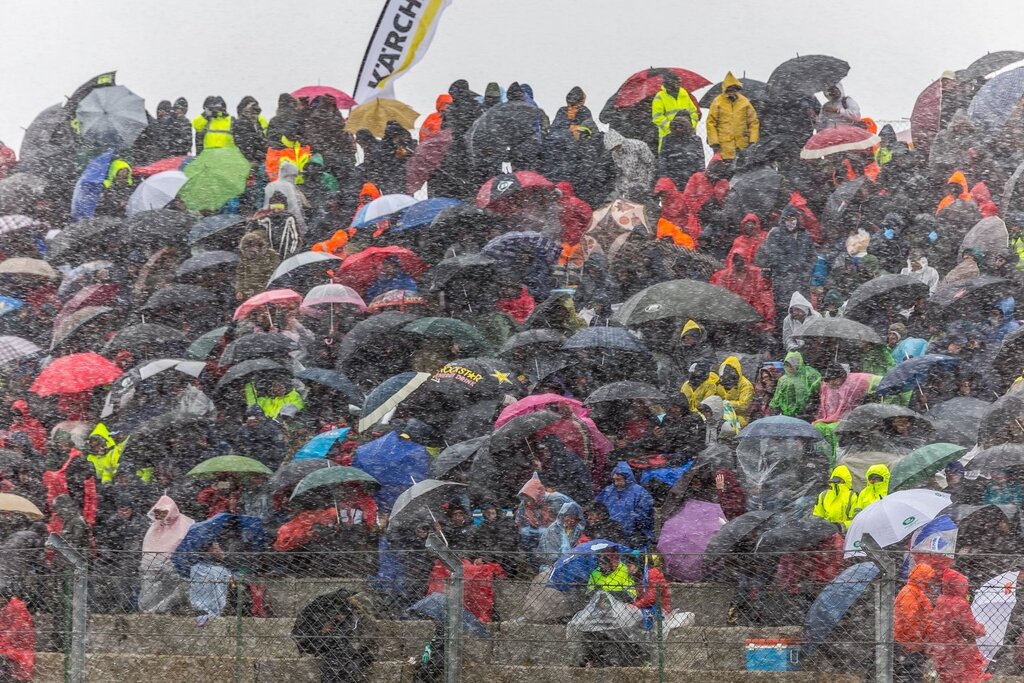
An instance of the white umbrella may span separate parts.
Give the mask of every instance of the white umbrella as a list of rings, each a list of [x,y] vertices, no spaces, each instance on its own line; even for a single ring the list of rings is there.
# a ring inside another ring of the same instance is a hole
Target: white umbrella
[[[353,224],[356,228],[368,226],[376,223],[390,215],[403,210],[419,202],[413,196],[402,194],[387,194],[372,201],[359,211]]]
[[[846,558],[864,554],[860,550],[862,537],[868,533],[882,548],[900,542],[916,530],[931,521],[951,503],[950,494],[924,489],[911,489],[894,493],[868,506],[854,517],[846,536],[845,549]]]
[[[95,89],[79,103],[76,113],[82,136],[86,139],[107,147],[123,149],[131,146],[139,135],[150,123],[143,99],[125,87],[116,85]]]
[[[1002,646],[1013,609],[1016,603],[1016,590],[1019,572],[1015,570],[1001,574],[984,583],[975,594],[971,608],[975,619],[985,627],[986,634],[975,641],[984,656],[990,660],[994,659]]]
[[[341,261],[341,258],[332,254],[324,252],[307,251],[296,254],[282,261],[271,276],[267,284],[268,287],[277,279],[295,270],[300,267],[328,261]]]
[[[189,178],[181,171],[165,171],[151,176],[141,183],[132,194],[127,203],[125,213],[129,216],[145,211],[163,209],[176,197],[178,192]]]

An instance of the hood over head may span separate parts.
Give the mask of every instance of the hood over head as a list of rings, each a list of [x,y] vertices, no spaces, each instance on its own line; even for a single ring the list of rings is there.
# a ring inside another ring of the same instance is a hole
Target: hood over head
[[[557,522],[562,523],[566,516],[575,516],[581,525],[585,523],[585,518],[581,506],[575,502],[570,501],[565,503],[564,503],[557,514]]]
[[[923,591],[928,591],[936,579],[936,573],[933,567],[925,562],[918,562],[908,574],[907,583],[913,585]]]
[[[453,99],[451,94],[447,93],[441,93],[436,99],[435,103],[435,107],[438,112],[442,112],[452,103]]]
[[[948,596],[966,598],[969,585],[967,577],[960,573],[952,569],[945,569],[942,575],[942,594]]]
[[[528,498],[535,503],[542,503],[547,496],[547,492],[536,471],[531,477],[523,486],[517,495],[521,498]]]
[[[844,465],[839,465],[833,469],[830,475],[830,481],[837,478],[841,480],[841,484],[832,483],[833,486],[839,485],[844,486],[848,489],[852,487],[852,475],[848,467]]]
[[[627,486],[637,484],[635,476],[631,468],[627,462],[620,460],[615,466],[612,471],[612,474],[620,474],[625,478]]]
[[[281,180],[294,184],[298,177],[299,173],[298,167],[292,162],[288,160],[282,160],[279,166],[279,176]]]
[[[815,311],[812,305],[801,293],[797,291],[792,294],[789,304],[789,308],[797,308],[803,310],[808,315]]]
[[[715,424],[722,422],[724,418],[724,402],[721,396],[713,395],[707,397],[701,401],[700,405],[705,406],[711,410],[713,420]]]
[[[755,213],[751,212],[745,215],[741,220],[739,225],[741,234],[746,226],[753,224],[759,232],[762,230],[762,224],[760,218]]]
[[[154,513],[159,510],[167,511],[166,517],[159,523],[163,526],[171,526],[178,520],[180,513],[178,506],[170,496],[166,495],[162,495],[147,513],[147,517],[156,524],[157,521]]]
[[[742,90],[743,86],[741,81],[735,77],[733,73],[728,71],[722,82],[722,90],[723,94],[729,87],[736,87]]]

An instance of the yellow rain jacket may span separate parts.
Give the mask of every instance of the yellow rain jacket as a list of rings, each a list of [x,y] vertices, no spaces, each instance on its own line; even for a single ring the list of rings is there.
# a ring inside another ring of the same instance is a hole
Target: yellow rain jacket
[[[300,394],[294,389],[282,396],[258,396],[253,384],[249,383],[245,385],[246,406],[258,405],[268,419],[277,419],[283,412],[287,418],[304,409],[304,402]]]
[[[830,483],[828,489],[819,494],[812,514],[834,523],[840,523],[848,527],[853,515],[853,509],[856,496],[852,491],[852,476],[850,470],[844,465],[839,465],[832,472],[830,478],[839,478],[841,483]]]
[[[659,129],[659,151],[664,137],[669,134],[671,121],[679,114],[688,115],[692,126],[696,129],[699,118],[698,109],[691,96],[684,88],[680,87],[677,94],[673,97],[662,87],[658,94],[652,99],[652,121]]]
[[[636,598],[637,594],[634,581],[624,563],[619,561],[615,569],[610,574],[603,574],[599,568],[594,570],[591,574],[588,581],[588,591],[592,591],[599,590],[611,592],[619,592],[624,591],[628,592],[631,597]]]
[[[709,146],[718,145],[722,159],[729,160],[735,158],[738,152],[759,141],[759,120],[754,105],[741,93],[737,93],[736,100],[731,100],[724,91],[730,86],[737,86],[742,88],[742,84],[730,71],[722,81],[722,91],[711,103],[707,120],[707,141]]]
[[[865,486],[859,494],[854,509],[854,514],[865,508],[872,503],[885,497],[888,493],[888,489],[890,477],[890,472],[886,465],[882,464],[875,464],[867,469],[865,475],[866,479],[874,474],[882,477],[882,481],[878,483],[867,482]]]
[[[107,426],[101,422],[96,425],[90,436],[98,436],[105,442],[107,449],[101,454],[89,454],[86,458],[93,464],[99,483],[108,483],[112,482],[117,472],[121,455],[128,441],[127,437],[121,444],[116,442],[111,435]]]
[[[723,398],[731,404],[741,421],[741,425],[745,426],[746,419],[754,393],[753,384],[744,376],[739,359],[735,356],[729,356],[724,361],[717,372],[720,377],[724,374],[727,368],[732,368],[738,376],[737,385],[731,389],[727,389],[723,386],[724,394]]]
[[[193,120],[193,128],[199,133],[204,133],[202,140],[202,149],[212,148],[231,147],[235,146],[234,138],[232,133],[233,117],[225,115],[208,119],[201,114]]]
[[[696,387],[692,387],[689,381],[685,382],[682,386],[680,392],[687,397],[692,412],[698,412],[701,402],[705,399],[711,396],[717,396],[725,398],[725,391],[719,383],[719,377],[715,372],[710,372],[708,378]]]

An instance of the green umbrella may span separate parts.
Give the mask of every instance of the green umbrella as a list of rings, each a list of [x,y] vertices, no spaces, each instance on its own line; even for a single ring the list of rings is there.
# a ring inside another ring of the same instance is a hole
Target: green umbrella
[[[375,489],[379,487],[379,482],[369,474],[355,467],[343,466],[330,466],[313,471],[304,477],[296,486],[291,496],[291,500],[314,489],[322,487],[332,487],[351,482],[357,482]]]
[[[184,172],[189,179],[179,191],[178,196],[191,211],[217,211],[228,201],[242,194],[245,190],[250,171],[249,163],[236,147],[206,148],[202,153],[185,167]]]
[[[475,356],[489,356],[493,351],[493,347],[477,328],[463,321],[454,318],[436,317],[424,317],[409,323],[403,327],[402,331],[427,337],[443,339],[458,344],[464,355]]]
[[[259,474],[272,475],[274,472],[258,461],[248,457],[236,455],[224,455],[207,459],[190,470],[187,474],[191,476],[215,475],[224,473]]]
[[[911,452],[898,461],[891,469],[889,487],[889,493],[897,491],[921,487],[937,472],[952,462],[957,460],[967,452],[968,448],[956,444],[946,443],[934,443],[917,449]]]

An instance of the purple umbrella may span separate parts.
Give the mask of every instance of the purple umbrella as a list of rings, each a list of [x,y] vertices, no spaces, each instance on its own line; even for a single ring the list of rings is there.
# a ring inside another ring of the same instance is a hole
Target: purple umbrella
[[[690,500],[663,525],[657,547],[659,553],[664,557],[667,575],[673,580],[687,582],[702,581],[703,575],[701,568],[702,555],[711,539],[720,529],[726,521],[724,513],[718,504],[697,500]]]

